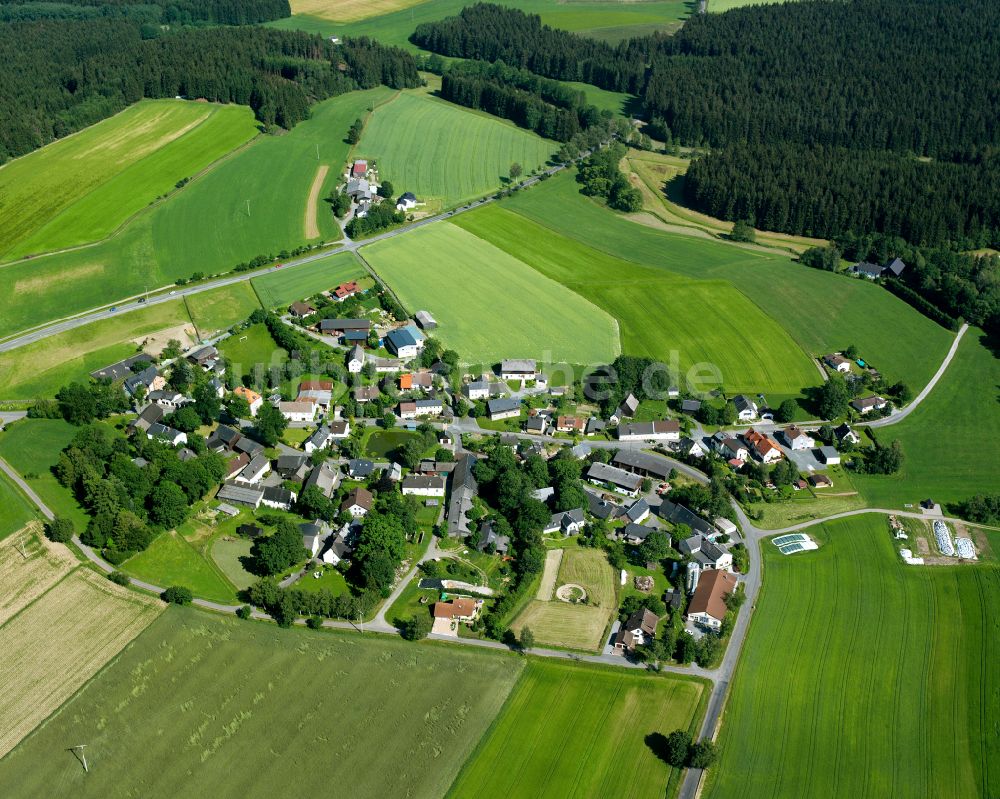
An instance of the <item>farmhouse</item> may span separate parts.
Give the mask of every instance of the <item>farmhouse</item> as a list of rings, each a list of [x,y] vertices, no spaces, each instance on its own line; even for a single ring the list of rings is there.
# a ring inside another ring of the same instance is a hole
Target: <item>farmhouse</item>
[[[350,422],[347,420],[342,420],[338,419],[330,422],[328,424],[330,435],[333,440],[340,441],[346,438],[350,435]]]
[[[375,400],[380,396],[380,392],[378,388],[374,386],[358,386],[353,390],[353,394],[355,401],[362,404]]]
[[[550,520],[543,529],[543,533],[560,532],[562,535],[567,536],[578,534],[582,527],[585,519],[583,509],[576,508],[568,511],[556,513],[551,516]]]
[[[146,406],[140,414],[128,424],[131,431],[147,432],[151,425],[160,421],[165,416],[165,410],[160,406],[155,404],[151,404]]]
[[[639,523],[646,519],[650,513],[650,507],[648,503],[644,498],[640,498],[633,503],[625,512],[622,516],[628,522],[635,523]]]
[[[544,435],[550,424],[546,416],[537,415],[527,419],[525,425],[526,432],[538,435]]]
[[[424,346],[424,337],[415,326],[409,325],[390,331],[386,338],[387,349],[398,357],[407,360],[415,357]]]
[[[424,416],[435,416],[443,414],[443,402],[439,399],[429,399],[425,400],[408,401],[400,402],[398,406],[398,415],[403,419],[413,419]]]
[[[359,203],[369,203],[373,200],[374,193],[370,183],[366,180],[362,178],[352,178],[347,182],[346,192],[352,199]]]
[[[235,477],[235,481],[239,483],[250,484],[255,484],[261,481],[266,474],[270,471],[270,462],[266,456],[262,454],[251,459],[247,466]]]
[[[832,353],[824,356],[824,362],[832,369],[838,372],[845,373],[850,373],[851,361],[843,356],[839,353]]]
[[[681,411],[688,414],[695,414],[701,409],[702,403],[700,400],[690,399],[686,399],[681,401]]]
[[[836,437],[841,443],[846,442],[853,444],[857,444],[860,442],[860,438],[847,423],[844,423],[835,428],[834,433]]]
[[[462,387],[463,394],[470,400],[474,401],[478,400],[487,399],[491,396],[490,385],[489,381],[485,380],[471,381]]]
[[[247,454],[252,458],[264,452],[264,445],[244,436],[242,436],[235,441],[235,449],[239,451]]]
[[[660,618],[645,607],[633,613],[622,626],[616,636],[614,646],[616,654],[633,653],[636,647],[649,643],[654,636]]]
[[[610,416],[608,421],[612,425],[616,425],[626,418],[633,418],[639,407],[639,401],[634,395],[630,393]]]
[[[889,402],[883,398],[876,395],[866,397],[853,400],[850,404],[856,411],[863,415],[875,410],[881,410],[885,408]]]
[[[361,372],[365,363],[365,351],[360,345],[356,344],[349,350],[346,360],[346,364],[350,374],[357,374]]]
[[[603,498],[589,491],[586,492],[589,513],[599,519],[612,519],[617,516],[621,509],[620,506]]]
[[[593,462],[587,472],[587,479],[598,486],[607,485],[620,492],[633,496],[637,495],[641,482],[641,477],[616,467],[599,462]]]
[[[342,302],[359,291],[359,287],[357,281],[349,281],[339,285],[330,291],[330,297],[339,302]]]
[[[433,374],[428,371],[422,371],[414,373],[406,373],[399,376],[399,387],[401,391],[408,391],[416,389],[431,389],[433,386]]]
[[[132,374],[124,380],[123,388],[130,396],[134,396],[140,387],[144,388],[146,391],[159,390],[163,388],[166,384],[165,380],[159,373],[155,366],[150,366],[137,373]]]
[[[195,364],[204,368],[214,361],[218,360],[220,354],[215,346],[208,345],[197,349],[187,355],[187,358]]]
[[[315,558],[322,548],[324,542],[329,536],[331,531],[328,525],[325,521],[317,520],[313,522],[300,523],[299,527],[302,537],[303,546],[308,552],[310,558]]]
[[[519,416],[521,411],[521,405],[520,400],[511,398],[500,398],[487,401],[487,407],[488,415],[491,420],[499,420]]]
[[[226,482],[218,491],[216,498],[221,501],[253,508],[258,508],[261,503],[263,496],[263,489],[255,488],[249,486],[236,484]]]
[[[664,499],[657,510],[658,516],[675,525],[685,524],[695,533],[706,536],[714,536],[717,531],[708,521],[699,516],[683,505]]]
[[[452,537],[466,537],[470,532],[467,515],[473,509],[473,500],[478,492],[478,484],[473,473],[473,468],[476,462],[476,457],[468,453],[458,461],[451,477],[451,494],[449,502],[447,517],[448,521],[448,535]]]
[[[621,531],[621,535],[624,542],[634,546],[642,543],[655,529],[636,522],[629,522]]]
[[[175,410],[191,402],[191,400],[179,392],[170,389],[152,390],[147,396],[147,400],[161,406],[166,409]]]
[[[586,421],[584,418],[575,416],[558,416],[556,424],[556,430],[560,432],[569,433],[584,433],[586,426]]]
[[[332,401],[332,391],[333,385],[332,381],[326,380],[308,380],[300,382],[298,386],[297,401],[311,401],[325,408],[329,407]]]
[[[832,446],[823,446],[818,449],[818,458],[824,463],[828,465],[836,465],[841,463],[841,457],[839,452]]]
[[[732,555],[727,551],[702,535],[694,535],[680,542],[678,548],[681,553],[689,557],[703,570],[709,570],[718,569],[731,571],[733,563]]]
[[[500,371],[500,377],[504,380],[517,380],[521,381],[534,380],[537,374],[537,365],[535,360],[529,359],[508,359],[501,362]]]
[[[680,440],[674,450],[682,455],[700,458],[708,455],[708,451],[702,442],[688,437],[680,438]]]
[[[401,484],[402,495],[414,495],[440,497],[445,497],[445,492],[446,478],[442,476],[430,475],[415,475],[411,474],[404,478]]]
[[[727,611],[725,597],[736,590],[737,577],[728,571],[712,570],[700,576],[687,611],[686,620],[692,623],[715,630],[720,629]]]
[[[415,195],[410,192],[405,192],[397,199],[396,206],[397,211],[405,211],[414,208],[417,204]]]
[[[482,552],[494,552],[501,555],[506,555],[509,550],[510,542],[509,537],[505,535],[501,535],[496,532],[495,526],[492,520],[487,520],[480,527],[477,549]]]
[[[420,310],[415,314],[414,318],[419,327],[424,330],[431,330],[437,328],[437,322],[430,313],[425,310]]]
[[[756,403],[751,399],[745,395],[736,395],[733,401],[736,409],[738,418],[743,421],[753,421],[758,417],[759,409]]]
[[[348,461],[348,475],[355,479],[365,479],[373,473],[375,469],[375,465],[371,460],[365,459],[352,459]]]
[[[680,441],[680,426],[677,420],[661,420],[650,422],[634,423],[621,425],[618,430],[618,439],[624,441]]]
[[[287,402],[283,401],[278,403],[278,411],[290,422],[307,422],[312,421],[315,416],[316,410],[316,405],[311,402],[297,402],[299,401]]]
[[[89,375],[96,380],[101,380],[106,379],[112,381],[116,381],[133,375],[133,366],[140,363],[150,364],[156,360],[153,356],[142,353],[130,356],[118,362],[94,371]]]
[[[240,453],[238,456],[230,460],[226,466],[226,479],[230,479],[234,477],[242,471],[250,461],[250,456],[245,453]]]
[[[586,435],[596,435],[604,432],[606,428],[606,423],[601,419],[595,416],[591,416],[587,421],[587,426],[585,432]]]
[[[660,480],[667,480],[672,467],[670,462],[658,456],[629,449],[622,449],[617,452],[612,461],[613,465],[640,475]]]
[[[853,264],[849,269],[850,273],[854,275],[862,276],[869,279],[874,280],[881,276],[883,272],[883,266],[864,261]]]
[[[712,436],[712,444],[715,450],[719,455],[728,460],[746,461],[749,456],[749,450],[739,442],[739,440],[722,431],[719,431]]]
[[[307,459],[306,455],[294,454],[284,454],[279,456],[275,462],[274,470],[284,479],[288,479],[299,480],[303,479],[308,472]]]
[[[187,444],[187,434],[169,427],[159,422],[150,425],[146,431],[147,439],[154,439],[166,442],[172,446],[176,446],[183,443]]]
[[[349,318],[333,318],[321,320],[319,326],[320,332],[327,335],[338,337],[349,331],[364,331],[366,338],[371,328],[371,322],[365,319]]]
[[[446,619],[467,622],[473,621],[482,601],[466,597],[457,597],[447,602],[435,602],[433,610],[434,619]]]
[[[759,460],[765,463],[771,463],[782,459],[783,455],[777,444],[766,435],[752,429],[744,435],[744,439],[753,455]]]
[[[303,442],[303,449],[307,454],[311,454],[316,451],[326,448],[329,444],[331,440],[331,433],[329,427],[322,425]]]
[[[807,435],[805,431],[793,424],[781,431],[781,436],[792,451],[811,449],[815,444],[814,439]]]
[[[338,471],[326,463],[322,463],[314,468],[307,479],[303,487],[304,488],[316,487],[326,498],[331,498],[334,492],[340,486],[340,475]]]
[[[358,487],[351,490],[347,495],[341,505],[341,512],[345,511],[355,518],[359,518],[365,515],[371,510],[373,503],[373,494],[366,489]]]
[[[350,555],[353,554],[353,548],[343,536],[330,536],[326,541],[326,547],[321,551],[320,558],[324,563],[330,564],[335,566],[341,562],[349,559]]]
[[[209,449],[216,451],[228,450],[232,451],[237,443],[242,437],[241,433],[234,429],[228,426],[220,424],[217,428],[209,437],[206,443]]]
[[[263,489],[262,504],[275,509],[289,511],[297,498],[296,493],[279,486],[268,486]]]
[[[295,301],[289,307],[289,314],[295,317],[302,318],[313,314],[316,312],[316,308],[310,303],[306,301]]]
[[[398,372],[404,368],[405,362],[399,359],[384,358],[373,356],[368,359],[373,362],[376,372],[382,374]]]

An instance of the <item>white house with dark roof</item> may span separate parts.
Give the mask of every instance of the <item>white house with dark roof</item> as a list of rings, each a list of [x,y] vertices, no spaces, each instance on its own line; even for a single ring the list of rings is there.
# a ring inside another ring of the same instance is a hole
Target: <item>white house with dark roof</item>
[[[521,404],[520,400],[511,398],[496,398],[488,401],[487,406],[488,415],[491,420],[499,420],[519,416],[521,412]]]
[[[620,425],[618,429],[618,439],[622,441],[670,441],[675,442],[680,440],[680,423],[676,420],[658,420],[649,422],[639,422]]]
[[[853,400],[850,404],[858,413],[864,415],[874,410],[882,410],[888,405],[888,401],[880,396],[874,395]]]
[[[736,409],[738,418],[742,421],[752,421],[758,418],[759,413],[759,409],[756,403],[750,398],[742,394],[736,396],[733,401]]]
[[[815,446],[815,440],[811,437],[803,430],[796,425],[791,425],[782,430],[780,434],[782,438],[790,449],[796,451],[810,449]]]
[[[506,359],[501,362],[500,371],[500,377],[504,380],[517,380],[521,381],[534,380],[538,373],[536,360],[531,359]]]
[[[173,446],[187,443],[187,434],[167,426],[159,422],[150,425],[146,432],[148,439],[155,439],[163,441]]]
[[[631,392],[609,417],[609,424],[613,426],[619,424],[623,419],[634,417],[639,407],[639,401]]]
[[[583,509],[576,508],[567,511],[555,513],[551,516],[550,520],[543,529],[543,533],[547,533],[558,532],[565,536],[578,534],[581,530],[585,520]]]
[[[301,402],[295,401],[289,402],[281,401],[277,406],[280,413],[290,422],[308,422],[313,420],[315,416],[317,405],[311,402]]]
[[[359,345],[355,344],[350,350],[347,357],[347,366],[349,373],[357,374],[361,372],[364,366],[366,357],[364,349]]]

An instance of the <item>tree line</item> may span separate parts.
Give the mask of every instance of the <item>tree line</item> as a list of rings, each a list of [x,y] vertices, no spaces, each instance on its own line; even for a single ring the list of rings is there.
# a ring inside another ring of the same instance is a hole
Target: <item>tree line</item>
[[[157,29],[153,39],[139,22],[121,17],[84,20],[47,20],[0,25],[0,59],[6,68],[0,86],[0,163],[110,116],[142,98],[182,96],[250,106],[262,125],[289,128],[308,117],[311,103],[357,88],[370,88],[381,83],[397,88],[414,87],[420,83],[413,56],[397,48],[385,47],[367,38],[349,39],[337,46],[319,36],[257,27],[233,27]]]
[[[185,25],[195,23],[212,23],[230,25],[242,25],[270,21],[290,16],[291,12],[288,0],[60,0],[56,3],[40,2],[17,3],[13,2],[0,2],[0,13],[11,10],[18,19],[32,19],[70,17],[80,19],[101,16],[141,18],[145,21],[171,25]],[[73,16],[74,11],[83,13]]]

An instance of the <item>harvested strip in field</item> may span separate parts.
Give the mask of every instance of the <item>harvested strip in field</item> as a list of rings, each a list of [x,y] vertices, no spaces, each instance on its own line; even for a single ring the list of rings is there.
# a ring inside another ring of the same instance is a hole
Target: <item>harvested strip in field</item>
[[[77,561],[66,547],[49,543],[41,534],[41,523],[32,523],[22,530],[12,534],[0,544],[0,626],[55,584],[75,566]]]

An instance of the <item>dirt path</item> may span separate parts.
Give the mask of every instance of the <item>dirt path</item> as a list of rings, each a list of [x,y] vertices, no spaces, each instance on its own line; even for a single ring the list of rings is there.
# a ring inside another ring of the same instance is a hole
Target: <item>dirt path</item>
[[[550,601],[553,597],[560,565],[563,555],[564,550],[560,549],[554,549],[547,552],[541,581],[535,598],[542,601]]]
[[[320,192],[329,170],[329,165],[321,165],[318,169],[309,192],[304,220],[304,231],[306,239],[315,239],[320,237],[317,213]]]

